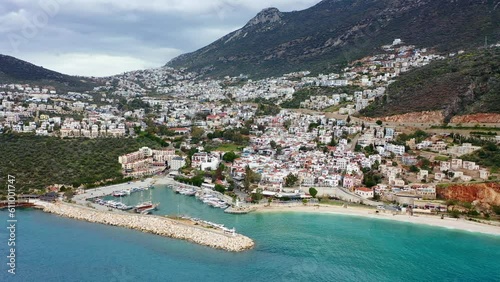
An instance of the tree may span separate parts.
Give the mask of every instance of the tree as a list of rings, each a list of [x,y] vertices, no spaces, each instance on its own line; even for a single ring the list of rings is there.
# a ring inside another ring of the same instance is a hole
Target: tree
[[[283,124],[284,127],[287,131],[291,125],[291,120],[286,120]]]
[[[219,192],[223,194],[224,194],[226,190],[224,186],[219,184],[216,184],[214,189]]]
[[[260,181],[260,175],[256,173],[247,165],[245,169],[245,173],[244,182],[243,180],[245,190],[249,191],[251,183],[254,183]]]
[[[228,152],[223,155],[223,160],[227,162],[231,162],[230,163],[234,162],[234,160],[239,158],[240,156],[235,153],[232,151],[230,152]]]
[[[335,139],[335,135],[336,134],[332,133],[331,140],[329,146],[336,146],[338,145]]]
[[[203,136],[205,132],[202,128],[194,126],[193,126],[191,131],[191,135],[193,139],[201,139]]]
[[[294,186],[297,181],[298,181],[298,177],[295,174],[289,173],[285,179],[285,185],[286,187],[290,187]]]
[[[282,152],[282,146],[281,145],[277,145],[276,151],[276,155],[280,155]]]
[[[347,123],[349,124],[351,122],[351,118],[349,114],[346,120]]]
[[[270,143],[271,148],[275,149],[277,144],[276,143],[274,140],[271,140]]]
[[[314,187],[310,187],[312,188],[309,188],[309,194],[314,198],[315,198],[318,192]]]
[[[69,200],[71,200],[73,197],[75,193],[71,190],[67,190],[64,194],[65,197]]]
[[[213,175],[212,180],[214,181],[218,180],[222,180],[224,179],[223,172],[225,168],[225,167],[221,162],[217,168],[214,174]]]
[[[254,203],[259,203],[260,201],[263,197],[262,192],[264,191],[260,188],[257,188],[255,193],[252,193],[252,197],[251,195],[252,201]]]
[[[380,120],[377,120],[376,123],[376,124],[380,126],[384,123]]]
[[[420,170],[417,166],[413,165],[411,166],[410,167],[410,171],[414,173],[418,173]]]

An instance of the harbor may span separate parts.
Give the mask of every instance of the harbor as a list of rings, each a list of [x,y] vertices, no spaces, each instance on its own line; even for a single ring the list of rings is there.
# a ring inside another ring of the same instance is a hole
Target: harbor
[[[161,216],[148,216],[140,214],[135,214],[119,212],[118,213],[99,210],[87,207],[61,202],[51,203],[40,201],[36,201],[36,205],[45,212],[51,213],[66,217],[90,222],[123,227],[133,229],[166,237],[184,240],[209,247],[232,252],[238,252],[250,249],[254,246],[253,240],[245,236],[236,233],[234,229],[229,229],[217,224],[206,221],[190,219],[178,220]]]
[[[103,224],[128,228],[171,238],[180,239],[210,247],[232,252],[238,252],[253,248],[254,243],[252,239],[237,233],[235,228],[229,228],[223,225],[206,220],[184,216],[169,216],[157,214],[160,203],[154,203],[152,197],[154,191],[160,195],[171,189],[174,193],[169,192],[171,196],[175,193],[186,196],[195,196],[201,201],[212,207],[226,208],[230,205],[215,194],[199,188],[180,184],[168,178],[150,178],[139,181],[131,182],[88,190],[81,194],[73,196],[72,204],[60,201],[50,202],[35,200],[31,202],[46,212],[74,219]],[[161,185],[167,189],[155,189],[155,185]],[[144,201],[145,197],[150,199]]]
[[[172,189],[177,193],[188,196],[195,196],[199,200],[205,204],[215,208],[225,209],[229,208],[232,204],[233,200],[231,198],[211,189],[205,188],[189,185],[178,183],[174,183],[167,186]]]

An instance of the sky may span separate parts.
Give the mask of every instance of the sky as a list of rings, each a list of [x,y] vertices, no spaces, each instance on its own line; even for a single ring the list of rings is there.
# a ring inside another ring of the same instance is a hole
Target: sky
[[[243,26],[261,10],[270,7],[275,7],[284,12],[305,9],[319,2],[319,0],[140,0],[0,0],[0,54],[9,55],[55,71],[71,75],[94,76],[105,76],[118,74],[127,71],[163,66],[171,59],[181,54],[194,51]]]

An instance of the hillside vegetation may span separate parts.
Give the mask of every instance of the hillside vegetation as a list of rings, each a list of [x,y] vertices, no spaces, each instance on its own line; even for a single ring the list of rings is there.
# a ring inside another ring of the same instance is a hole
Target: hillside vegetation
[[[372,117],[402,114],[411,112],[432,111],[442,111],[447,121],[456,115],[462,114],[485,113],[500,113],[500,48],[488,48],[465,53],[445,60],[434,62],[424,67],[412,71],[403,75],[394,83],[389,86],[386,99],[380,99],[361,112],[365,116]]]
[[[182,55],[170,61],[167,65],[174,67],[185,67],[192,71],[200,71],[207,76],[217,77],[247,74],[255,78],[278,76],[292,71],[307,70],[318,72],[336,71],[342,66],[355,60],[380,51],[379,46],[392,43],[395,38],[400,38],[406,43],[422,47],[435,48],[440,51],[450,51],[483,45],[486,35],[492,43],[500,41],[500,9],[494,9],[496,2],[489,0],[458,0],[452,1],[416,0],[324,0],[314,6],[303,11],[281,12],[275,8],[265,9],[252,19],[243,27],[194,52]]]
[[[482,166],[490,167],[493,172],[497,172],[500,168],[500,147],[494,144],[485,144],[481,149],[463,157],[464,160],[469,161],[473,161]]]
[[[89,184],[99,181],[111,179],[118,180],[122,178],[121,167],[117,159],[121,155],[132,152],[144,146],[157,147],[156,143],[146,138],[134,139],[62,139],[51,137],[43,137],[28,135],[0,135],[0,193],[5,192],[7,175],[14,175],[16,179],[16,190],[21,191],[28,191],[32,189],[42,189],[49,185],[56,184],[61,184],[78,186],[82,184]]]
[[[0,55],[0,84],[5,83],[7,84],[12,83],[25,84],[23,83],[43,86],[48,85],[56,87],[59,91],[82,91],[91,90],[95,85],[94,81],[88,78],[70,76],[46,69],[18,59],[10,56]]]

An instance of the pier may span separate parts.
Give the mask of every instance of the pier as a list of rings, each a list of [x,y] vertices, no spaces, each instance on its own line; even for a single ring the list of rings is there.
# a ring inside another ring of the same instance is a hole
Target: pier
[[[35,204],[28,199],[19,199],[14,202],[4,201],[0,201],[0,209],[13,208],[27,208],[35,206],[33,205]]]

